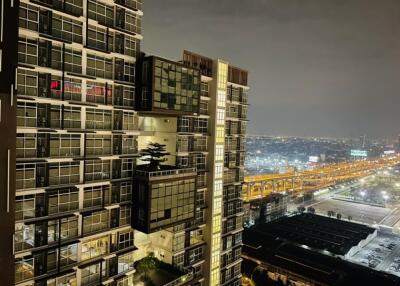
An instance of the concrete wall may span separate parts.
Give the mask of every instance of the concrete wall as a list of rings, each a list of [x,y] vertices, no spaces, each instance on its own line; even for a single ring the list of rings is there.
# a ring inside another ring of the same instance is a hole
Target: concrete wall
[[[177,117],[147,117],[139,116],[139,125],[140,135],[138,139],[138,149],[141,150],[147,148],[149,143],[153,142],[166,145],[166,149],[171,155],[167,157],[168,160],[163,164],[175,165],[175,161],[177,134],[176,136],[177,126]],[[145,163],[139,159],[137,165]]]

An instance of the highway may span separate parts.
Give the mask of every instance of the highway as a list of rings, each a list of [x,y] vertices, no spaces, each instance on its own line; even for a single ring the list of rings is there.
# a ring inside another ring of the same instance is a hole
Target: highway
[[[310,171],[296,172],[289,172],[281,174],[270,174],[250,176],[245,176],[245,182],[243,186],[242,197],[244,201],[250,201],[264,197],[274,192],[284,192],[292,194],[303,194],[306,192],[313,191],[336,185],[340,183],[368,176],[378,170],[388,167],[400,164],[400,156],[396,156],[381,158],[366,160],[351,161],[333,164],[322,164]]]

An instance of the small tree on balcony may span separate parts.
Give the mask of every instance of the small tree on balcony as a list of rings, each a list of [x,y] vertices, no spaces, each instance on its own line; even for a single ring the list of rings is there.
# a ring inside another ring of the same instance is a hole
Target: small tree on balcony
[[[159,261],[155,256],[154,258],[154,253],[149,253],[149,255],[145,257],[138,261],[135,267],[136,269],[139,273],[143,273],[146,278],[148,278],[148,273],[153,270],[156,270],[159,266]]]
[[[140,151],[142,157],[141,160],[149,163],[148,165],[150,169],[154,170],[158,170],[160,169],[160,165],[161,163],[166,161],[168,159],[164,157],[170,155],[170,153],[166,151],[166,145],[164,144],[155,143],[151,142],[147,148]]]

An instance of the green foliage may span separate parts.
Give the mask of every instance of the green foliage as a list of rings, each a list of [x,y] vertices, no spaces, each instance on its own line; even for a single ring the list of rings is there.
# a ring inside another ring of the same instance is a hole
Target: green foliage
[[[297,207],[298,214],[299,213],[303,213],[305,211],[305,207],[304,206],[301,206]]]
[[[151,142],[147,148],[140,151],[142,157],[141,160],[147,162],[149,162],[148,167],[153,170],[160,170],[160,165],[161,163],[166,161],[168,159],[164,157],[170,155],[170,153],[166,152],[166,145],[164,144],[155,143]]]
[[[330,210],[328,212],[327,210],[327,215],[330,217],[335,216],[336,213],[334,211]]]
[[[150,253],[149,255],[138,261],[135,268],[140,273],[144,273],[145,277],[147,277],[147,273],[152,270],[154,270],[158,268],[160,263],[158,259],[154,257],[154,253]]]
[[[252,276],[252,283],[253,281],[256,286],[282,286],[286,284],[280,279],[277,281],[275,281],[269,278],[267,272],[264,270],[259,270],[256,268],[251,276]]]
[[[311,207],[308,207],[307,210],[307,212],[314,214],[315,214],[315,208]]]

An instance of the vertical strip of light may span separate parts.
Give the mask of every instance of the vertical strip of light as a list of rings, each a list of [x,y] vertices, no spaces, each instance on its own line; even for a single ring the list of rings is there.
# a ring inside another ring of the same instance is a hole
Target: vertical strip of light
[[[216,111],[216,121],[214,163],[214,184],[213,188],[212,225],[211,256],[211,286],[216,286],[220,284],[220,263],[222,224],[223,179],[224,163],[224,152],[225,130],[225,114],[226,104],[227,82],[228,65],[224,62],[218,61],[217,65],[218,69],[217,74],[217,88]]]

